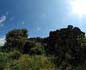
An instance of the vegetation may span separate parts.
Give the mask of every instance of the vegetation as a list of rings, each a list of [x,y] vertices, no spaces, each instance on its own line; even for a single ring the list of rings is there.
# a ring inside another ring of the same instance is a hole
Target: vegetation
[[[6,44],[5,42],[4,46],[0,47],[0,70],[86,70],[86,40],[85,33],[81,31],[78,27],[74,27],[71,25],[70,24],[67,28],[63,28],[59,30],[53,31],[50,32],[49,37],[45,38],[28,38],[27,30],[25,29],[15,29],[11,31],[6,34]]]

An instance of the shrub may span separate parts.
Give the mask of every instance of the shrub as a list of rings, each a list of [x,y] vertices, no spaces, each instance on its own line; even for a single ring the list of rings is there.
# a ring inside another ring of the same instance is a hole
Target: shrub
[[[3,70],[7,62],[7,53],[0,52],[0,70]]]

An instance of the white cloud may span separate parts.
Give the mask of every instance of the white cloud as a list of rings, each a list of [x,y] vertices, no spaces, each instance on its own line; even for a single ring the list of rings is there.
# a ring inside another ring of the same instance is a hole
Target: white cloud
[[[6,21],[6,16],[1,16],[0,19],[0,23],[4,23],[2,22]]]
[[[0,40],[0,46],[3,46],[4,45],[6,41],[5,42],[5,37],[1,37]]]

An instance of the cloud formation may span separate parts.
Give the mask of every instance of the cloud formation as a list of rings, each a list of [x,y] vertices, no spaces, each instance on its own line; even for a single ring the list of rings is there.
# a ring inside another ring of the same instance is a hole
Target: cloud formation
[[[1,37],[0,40],[0,46],[3,46],[4,45],[6,41],[5,42],[5,37]]]
[[[2,22],[6,21],[6,16],[1,16],[0,19],[0,23],[4,23]]]

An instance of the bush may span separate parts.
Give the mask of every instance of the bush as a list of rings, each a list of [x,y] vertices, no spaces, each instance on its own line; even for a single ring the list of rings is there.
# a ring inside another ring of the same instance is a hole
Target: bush
[[[21,54],[19,51],[15,50],[13,52],[9,52],[8,54],[8,58],[11,60],[15,60],[20,59],[18,58],[22,55]]]
[[[7,63],[6,68],[5,66],[5,70],[43,70],[41,69],[48,70],[55,70],[54,67],[55,69],[55,65],[51,63],[52,62],[48,60],[47,57],[43,56],[32,56],[26,55],[22,55],[19,59],[19,60],[14,61],[11,63]]]
[[[7,53],[4,53],[0,52],[0,70],[3,70],[8,60],[7,59]]]
[[[38,42],[34,44],[33,46],[30,50],[31,52],[29,53],[34,54],[35,54],[39,55],[44,54],[44,46],[40,43]]]

